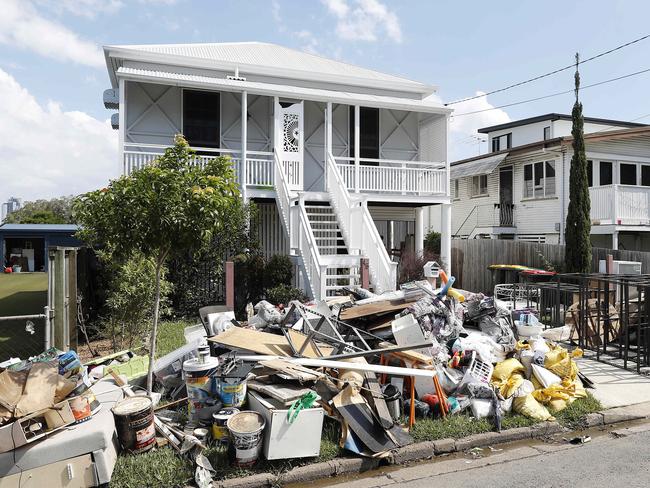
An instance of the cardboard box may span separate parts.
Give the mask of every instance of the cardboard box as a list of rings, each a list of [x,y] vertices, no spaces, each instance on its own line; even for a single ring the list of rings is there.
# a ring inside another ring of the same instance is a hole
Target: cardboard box
[[[10,424],[0,427],[0,453],[10,451],[26,444],[41,439],[55,431],[74,423],[75,419],[67,400],[57,404],[50,408],[42,410],[21,418]],[[28,430],[30,425],[36,425],[37,423],[43,425],[40,429],[33,431]]]
[[[269,460],[295,458],[314,457],[319,455],[324,412],[320,406],[301,410],[292,424],[287,421],[288,408],[277,401],[253,391],[248,391],[248,398],[250,409],[259,413],[266,419],[266,426],[264,432],[264,438],[263,455]]]

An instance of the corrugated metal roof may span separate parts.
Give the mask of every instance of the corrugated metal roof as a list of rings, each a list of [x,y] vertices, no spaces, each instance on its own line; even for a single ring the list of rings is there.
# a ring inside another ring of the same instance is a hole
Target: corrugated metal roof
[[[163,81],[167,84],[177,84],[181,86],[211,87],[222,90],[239,92],[244,90],[253,94],[327,102],[347,104],[363,104],[364,106],[445,114],[452,111],[443,105],[432,97],[421,100],[337,91],[257,82],[242,81],[163,71],[121,67],[118,71],[118,76],[141,81]]]
[[[455,179],[465,177],[492,173],[497,166],[508,156],[508,153],[501,153],[499,154],[478,159],[465,163],[451,166],[450,171],[450,179]]]
[[[342,83],[350,79],[365,80],[369,83],[376,82],[399,84],[402,88],[421,93],[431,93],[434,87],[402,77],[388,74],[339,61],[269,43],[253,42],[234,43],[174,44],[146,45],[126,45],[106,46],[104,51],[113,52],[115,56],[129,58],[129,53],[143,55],[149,54],[160,57],[186,58],[185,60],[207,61],[215,63],[215,67],[229,65],[232,69],[239,67],[241,74],[257,73],[260,68],[287,70],[289,79],[301,72],[303,78],[319,81],[325,76],[340,78]]]
[[[0,231],[18,231],[41,232],[76,232],[80,227],[74,224],[28,224],[6,223],[1,225],[0,226]]]

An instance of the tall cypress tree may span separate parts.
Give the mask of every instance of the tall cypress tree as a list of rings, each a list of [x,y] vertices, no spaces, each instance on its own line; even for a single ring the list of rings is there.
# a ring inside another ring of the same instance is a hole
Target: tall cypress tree
[[[567,272],[589,273],[591,269],[591,254],[592,248],[590,238],[591,223],[590,218],[590,198],[588,185],[587,164],[585,152],[582,105],[579,100],[580,75],[578,69],[580,55],[576,54],[575,91],[575,101],[572,112],[572,118],[573,154],[570,167],[569,201],[565,233],[565,268]]]

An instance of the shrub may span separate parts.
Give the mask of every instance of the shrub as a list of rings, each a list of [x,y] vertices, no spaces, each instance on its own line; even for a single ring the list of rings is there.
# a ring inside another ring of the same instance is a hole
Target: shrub
[[[143,344],[153,317],[153,308],[152,304],[155,294],[155,285],[156,265],[153,259],[144,257],[140,254],[136,254],[130,259],[123,263],[107,263],[111,271],[111,279],[106,301],[108,316],[102,323],[103,335],[113,341],[113,346],[116,351],[126,348],[139,347]],[[164,269],[161,281],[161,316],[169,313],[168,298],[171,287],[166,278]]]
[[[407,251],[403,252],[399,262],[398,273],[398,285],[412,281],[424,279],[423,268],[428,261],[436,261],[440,262],[439,256],[425,249],[421,255],[411,251]]]
[[[291,285],[292,281],[294,265],[289,257],[285,255],[274,255],[267,262],[265,270],[265,286],[268,288],[274,288],[280,285]]]
[[[441,235],[439,232],[431,231],[425,236],[424,243],[424,249],[429,252],[434,254],[439,255],[441,251]]]
[[[307,299],[301,290],[292,286],[284,284],[280,284],[272,288],[266,290],[266,299],[271,303],[275,305],[283,304],[285,305],[294,300],[303,301]]]

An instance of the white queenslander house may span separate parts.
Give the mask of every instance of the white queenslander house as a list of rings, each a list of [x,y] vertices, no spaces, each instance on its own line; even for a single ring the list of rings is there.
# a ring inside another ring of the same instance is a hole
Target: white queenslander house
[[[469,238],[511,239],[560,244],[564,244],[564,232],[569,201],[569,178],[572,154],[571,115],[551,113],[478,130],[488,136],[489,154],[452,162],[450,168],[452,207],[452,237],[464,239]],[[585,117],[584,128],[591,208],[591,238],[593,246],[616,249],[650,250],[650,126],[631,122]],[[436,215],[432,214],[433,229],[441,227]]]
[[[434,215],[442,224],[442,262],[450,263],[451,214],[447,149],[449,110],[435,97],[435,88],[422,83],[271,44],[246,42],[232,43],[105,46],[104,51],[112,87],[103,94],[106,108],[120,110],[112,118],[113,126],[119,130],[119,156],[124,175],[152,161],[171,145],[175,134],[182,133],[199,154],[198,163],[224,154],[233,158],[243,199],[255,202],[260,210],[262,247],[267,256],[278,253],[291,255],[299,268],[298,281],[308,294],[319,299],[335,293],[341,286],[358,283],[361,256],[368,259],[371,285],[377,293],[396,289],[398,257],[404,251],[422,252],[426,222]]]

